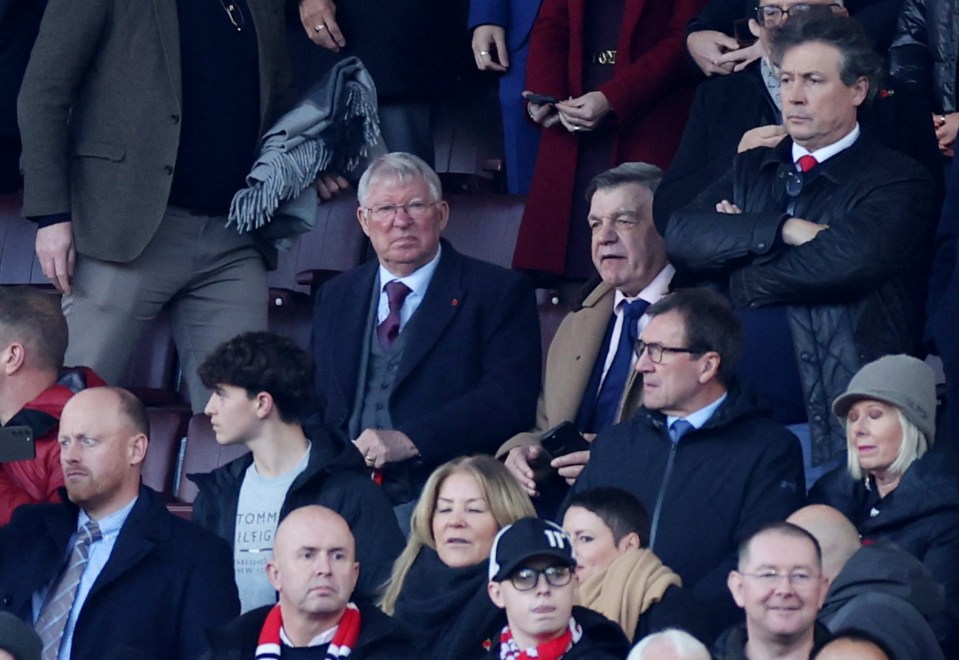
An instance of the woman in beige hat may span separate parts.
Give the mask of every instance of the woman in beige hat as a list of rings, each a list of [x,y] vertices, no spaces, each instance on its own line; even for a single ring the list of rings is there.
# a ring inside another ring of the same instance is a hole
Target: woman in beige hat
[[[833,402],[833,410],[846,430],[848,454],[847,466],[825,474],[813,487],[809,495],[810,502],[828,504],[845,513],[856,526],[866,545],[880,540],[891,541],[922,560],[933,576],[945,589],[946,610],[932,623],[947,658],[959,658],[959,466],[951,454],[942,450],[930,450],[935,437],[936,394],[934,373],[930,367],[918,359],[904,355],[890,355],[865,365],[852,379],[846,391]]]

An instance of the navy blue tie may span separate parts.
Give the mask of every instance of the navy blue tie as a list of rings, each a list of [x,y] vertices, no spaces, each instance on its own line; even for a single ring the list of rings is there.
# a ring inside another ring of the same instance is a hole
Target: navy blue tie
[[[614,358],[607,372],[597,396],[594,415],[595,428],[604,429],[613,423],[629,377],[634,343],[639,337],[638,322],[651,303],[639,299],[622,305],[623,322]]]

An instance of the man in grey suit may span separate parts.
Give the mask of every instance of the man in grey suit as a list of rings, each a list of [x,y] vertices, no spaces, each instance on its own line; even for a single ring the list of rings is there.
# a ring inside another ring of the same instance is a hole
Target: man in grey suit
[[[271,256],[249,236],[224,227],[230,201],[253,163],[260,136],[293,99],[285,53],[282,0],[224,0],[198,3],[181,0],[154,0],[146,4],[106,0],[50,0],[19,97],[19,117],[24,147],[24,214],[38,223],[36,250],[43,272],[64,295],[63,308],[72,333],[68,361],[90,365],[112,383],[122,376],[143,325],[169,306],[175,339],[195,408],[202,409],[208,394],[195,376],[197,364],[216,346],[241,331],[266,329],[267,291],[264,257]]]

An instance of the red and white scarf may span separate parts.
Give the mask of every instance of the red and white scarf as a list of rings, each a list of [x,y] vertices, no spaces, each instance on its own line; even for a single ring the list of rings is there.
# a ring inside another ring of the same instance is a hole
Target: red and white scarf
[[[547,642],[528,649],[520,649],[517,644],[508,625],[502,630],[500,637],[500,660],[558,660],[570,650],[582,637],[582,630],[579,624],[571,617],[566,631],[561,635]]]
[[[346,658],[350,655],[358,639],[361,627],[361,615],[355,604],[351,602],[347,606],[329,645],[325,656],[326,660],[334,660]],[[280,633],[282,626],[282,617],[280,605],[278,603],[268,614],[261,629],[256,650],[255,660],[278,660],[281,656],[281,640]]]

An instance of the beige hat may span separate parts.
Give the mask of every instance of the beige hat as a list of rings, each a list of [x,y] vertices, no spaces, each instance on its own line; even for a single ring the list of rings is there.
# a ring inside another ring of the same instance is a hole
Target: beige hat
[[[844,393],[837,397],[832,406],[833,412],[844,426],[850,407],[857,401],[864,399],[875,399],[895,406],[900,409],[904,416],[922,432],[930,444],[935,440],[936,394],[935,375],[932,369],[922,361],[914,357],[901,354],[885,356],[862,367],[853,377]]]

